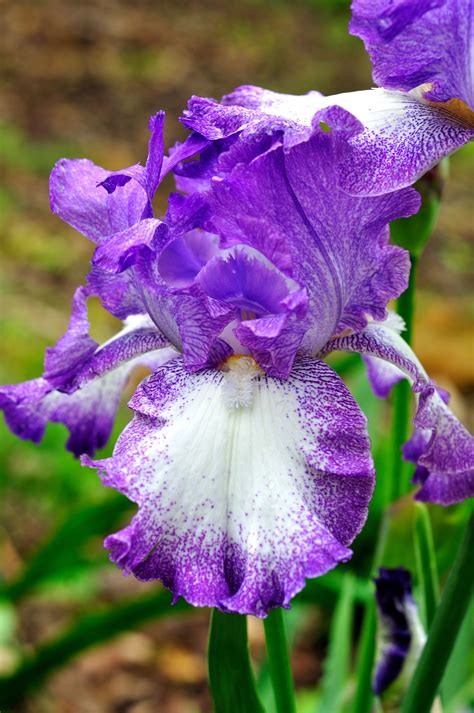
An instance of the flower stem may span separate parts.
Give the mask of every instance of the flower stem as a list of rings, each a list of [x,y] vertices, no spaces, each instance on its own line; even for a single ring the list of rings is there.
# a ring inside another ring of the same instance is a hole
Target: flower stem
[[[427,631],[431,626],[439,597],[439,590],[436,557],[435,552],[431,524],[428,511],[424,503],[416,503],[415,523],[414,528],[414,541],[418,579],[422,597],[422,609],[424,621]]]
[[[212,610],[208,649],[208,660],[209,684],[213,700],[215,713],[264,713],[264,709],[259,698],[256,688],[255,679],[250,660],[247,637],[247,617],[243,615],[230,613],[223,613],[217,610]]]
[[[401,713],[429,713],[436,695],[458,633],[470,602],[474,583],[474,513],[472,513],[463,539],[434,617],[427,640],[402,705]]]
[[[266,643],[268,663],[275,697],[276,707],[278,713],[296,713],[296,709],[294,693],[294,685],[287,645],[285,629],[285,625],[281,608],[273,609],[264,621]]]
[[[412,466],[403,460],[401,454],[402,446],[408,439],[410,432],[410,418],[412,394],[409,382],[404,379],[394,387],[393,412],[393,433],[392,446],[393,450],[391,478],[389,493],[390,502],[397,499],[408,491],[411,474]],[[414,306],[417,265],[417,257],[411,253],[411,270],[407,289],[397,300],[397,312],[405,322],[406,330],[403,334],[405,340],[408,344],[412,344],[414,320]]]

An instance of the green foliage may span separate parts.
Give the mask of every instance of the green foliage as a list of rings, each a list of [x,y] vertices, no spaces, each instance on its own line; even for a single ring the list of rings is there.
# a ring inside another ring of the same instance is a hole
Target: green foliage
[[[170,606],[171,602],[169,592],[157,591],[96,612],[92,612],[78,618],[72,627],[48,643],[42,645],[33,655],[27,656],[11,675],[0,677],[0,709],[17,703],[34,687],[38,685],[45,677],[57,668],[67,663],[70,659],[89,647],[110,639],[122,632],[133,630],[149,619],[156,619],[174,613],[192,611],[190,607],[183,602],[178,602],[172,610]]]
[[[317,709],[317,713],[340,713],[343,709],[351,665],[352,638],[354,611],[354,584],[351,575],[346,575],[333,616],[330,631],[329,645],[324,667],[324,674],[321,685],[321,697]]]
[[[215,713],[265,713],[257,693],[254,675],[250,661],[247,638],[247,617],[236,614],[228,614],[213,610],[211,617],[211,622],[208,651],[209,683],[214,704]]]

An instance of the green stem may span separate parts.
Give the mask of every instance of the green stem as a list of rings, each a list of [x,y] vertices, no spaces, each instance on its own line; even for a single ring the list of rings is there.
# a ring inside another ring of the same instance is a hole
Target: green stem
[[[217,610],[213,610],[211,616],[211,622],[208,649],[209,684],[213,700],[215,713],[265,713],[257,693],[254,675],[250,659],[247,637],[247,617],[239,614],[223,613]]]
[[[408,491],[413,466],[402,459],[402,446],[408,440],[410,433],[410,420],[412,396],[410,383],[404,379],[394,387],[393,408],[393,414],[392,463],[389,493],[390,502],[395,500]],[[412,344],[414,321],[414,306],[417,265],[417,257],[411,253],[411,270],[407,290],[397,299],[397,311],[404,321],[406,329],[402,336],[408,344]]]
[[[351,713],[369,713],[374,699],[371,683],[375,658],[376,626],[376,614],[375,597],[373,593],[371,599],[365,604],[363,623],[359,643],[356,667],[356,689]],[[375,576],[382,560],[388,533],[388,516],[386,511],[378,529],[377,543],[371,570],[371,577]]]
[[[287,645],[284,620],[281,608],[276,608],[270,612],[264,622],[268,664],[272,681],[275,698],[277,713],[296,713],[296,709],[294,693],[294,685]]]
[[[445,669],[472,596],[474,581],[474,512],[471,517],[441,598],[440,603],[434,617],[428,637],[402,705],[401,713],[429,713],[437,692]]]
[[[418,579],[421,592],[423,617],[427,631],[430,628],[434,617],[439,597],[439,589],[436,558],[431,525],[427,508],[423,503],[415,503],[416,512],[415,517],[414,542]]]

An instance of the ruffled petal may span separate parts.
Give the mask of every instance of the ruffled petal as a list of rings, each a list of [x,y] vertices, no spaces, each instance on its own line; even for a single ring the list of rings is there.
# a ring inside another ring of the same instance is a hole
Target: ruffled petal
[[[59,159],[50,176],[50,196],[51,210],[63,220],[97,244],[105,237],[124,230],[139,220],[145,208],[147,197],[143,190],[137,183],[133,182],[124,187],[119,193],[110,195],[100,184],[112,173],[85,159]]]
[[[362,91],[330,96],[327,101],[344,108],[358,118],[364,127],[363,131],[353,137],[345,146],[341,146],[339,182],[342,188],[352,193],[379,195],[411,184],[442,159],[474,138],[474,112],[471,120],[453,112],[447,107],[429,103],[417,95],[381,89]]]
[[[474,42],[474,9],[472,2],[464,0],[418,0],[414,2],[403,0],[352,0],[352,19],[349,27],[350,33],[361,37],[372,60],[374,81],[380,86],[407,91],[427,83],[434,85],[428,96],[434,100],[444,102],[454,98],[460,99],[474,107],[474,71],[472,65],[472,49]]]
[[[140,506],[130,526],[105,540],[112,559],[125,571],[143,580],[161,579],[167,587],[193,604],[264,617],[272,607],[285,606],[304,585],[306,577],[319,576],[351,556],[348,546],[364,524],[374,479],[365,418],[337,375],[325,363],[308,359],[298,360],[287,382],[265,377],[250,358],[230,360],[228,372],[209,370],[189,375],[178,358],[155,372],[138,390],[130,403],[137,415],[119,439],[112,458],[91,464],[100,469],[105,483],[121,491]]]
[[[324,97],[315,91],[303,96],[281,95],[259,87],[239,87],[219,103],[212,100],[193,97],[183,120],[186,125],[202,133],[214,141],[214,145],[203,158],[188,169],[194,180],[180,181],[180,186],[185,190],[209,179],[211,172],[218,176],[228,175],[230,164],[249,163],[256,155],[269,151],[268,134],[274,132],[281,134],[278,142],[288,148],[297,143],[305,142],[311,134],[315,113],[332,106],[338,106],[347,110],[361,122],[363,129],[351,137],[340,156],[340,172],[337,180],[344,190],[357,194],[382,194],[410,185],[443,158],[474,138],[474,113],[459,102],[436,104],[419,92],[410,93],[381,89],[353,92]],[[240,140],[229,144],[232,138],[238,136]]]
[[[68,334],[59,341],[60,347],[49,361],[51,371],[47,372],[49,379],[41,378],[18,384],[0,387],[0,408],[4,410],[6,420],[11,430],[20,437],[40,443],[48,421],[63,423],[71,431],[66,447],[77,456],[86,453],[91,455],[106,444],[111,432],[122,392],[133,369],[138,366],[145,366],[152,369],[176,356],[176,350],[168,348],[168,344],[147,317],[141,316],[128,320],[123,330],[110,341],[79,359],[74,352],[74,340],[78,335]],[[57,371],[52,370],[53,363]]]
[[[416,499],[446,505],[456,503],[474,495],[474,439],[450,411],[444,400],[409,346],[402,338],[397,329],[392,328],[388,319],[387,324],[374,322],[358,333],[330,340],[324,352],[332,350],[354,351],[374,356],[387,361],[402,371],[412,384],[412,388],[418,399],[418,403],[414,423],[416,430],[421,432],[421,436],[416,440],[416,450],[411,451],[411,456],[416,456],[418,466],[423,466],[418,471],[418,481],[422,483],[422,488],[415,494]]]
[[[383,320],[387,302],[405,289],[409,270],[408,254],[399,248],[388,245],[388,221],[414,213],[419,208],[419,195],[410,188],[381,197],[354,197],[337,188],[337,156],[339,147],[360,131],[360,124],[344,110],[334,107],[316,116],[316,126],[310,139],[285,151],[280,147],[256,159],[248,166],[238,166],[225,180],[213,182],[213,194],[209,198],[214,229],[224,240],[248,242],[247,226],[252,218],[261,229],[265,225],[266,235],[285,236],[286,249],[290,254],[291,276],[308,289],[311,324],[302,345],[313,353],[320,350],[334,334],[345,328],[360,328],[367,322],[367,314]],[[332,131],[327,133],[319,127],[319,119],[331,121]]]

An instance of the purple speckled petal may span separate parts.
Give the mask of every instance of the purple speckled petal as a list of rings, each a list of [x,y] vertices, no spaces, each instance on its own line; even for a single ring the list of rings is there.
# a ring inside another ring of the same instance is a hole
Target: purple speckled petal
[[[374,81],[380,86],[408,91],[422,84],[429,83],[435,85],[428,95],[429,99],[444,102],[457,97],[474,108],[474,72],[472,64],[474,37],[474,6],[470,0],[373,0],[353,0],[350,32],[363,40],[372,61]]]
[[[104,237],[123,230],[139,220],[146,206],[146,195],[141,187],[133,181],[116,194],[110,195],[98,184],[109,176],[110,172],[85,159],[60,159],[55,166],[50,176],[50,194],[51,210],[61,218],[95,243],[99,243]]]
[[[306,577],[319,576],[351,556],[348,546],[363,526],[375,479],[364,417],[338,376],[323,362],[299,358],[287,382],[262,376],[248,359],[227,372],[212,370],[189,375],[178,358],[160,369],[141,385],[131,401],[136,417],[119,439],[112,458],[92,464],[102,472],[104,483],[121,491],[140,506],[130,526],[105,540],[114,562],[143,581],[159,579],[176,595],[197,606],[206,606],[263,617],[275,606],[288,606],[292,597],[304,586]]]
[[[278,148],[256,159],[247,167],[237,167],[226,180],[213,182],[213,193],[210,198],[213,226],[224,239],[246,241],[246,227],[250,218],[266,224],[268,233],[286,236],[287,248],[291,252],[292,277],[308,289],[312,327],[305,336],[303,346],[312,352],[319,351],[336,332],[346,328],[361,328],[366,322],[367,314],[383,320],[387,302],[406,288],[409,265],[408,254],[399,248],[388,245],[387,222],[399,216],[412,214],[419,208],[419,195],[410,188],[381,197],[355,197],[337,189],[337,168],[335,155],[340,145],[361,129],[359,123],[342,109],[333,108],[321,113],[320,119],[331,119],[332,130],[329,134],[319,128],[318,120],[311,139],[286,151]]]
[[[133,369],[139,365],[153,369],[176,356],[176,350],[169,348],[162,348],[168,344],[145,316],[128,320],[123,330],[81,363],[75,362],[76,371],[63,374],[61,383],[57,374],[56,381],[60,388],[72,393],[64,393],[56,390],[51,382],[41,378],[18,384],[0,387],[0,408],[4,410],[6,421],[12,431],[21,438],[40,443],[48,421],[62,423],[71,431],[66,447],[77,456],[86,453],[91,454],[105,445],[110,435],[122,392]]]
[[[339,180],[341,187],[352,193],[371,194],[380,194],[410,185],[443,158],[474,139],[474,113],[471,119],[447,108],[425,101],[420,97],[402,92],[379,89],[336,95],[328,98],[332,103],[344,108],[358,118],[364,126],[364,130],[352,138],[342,149],[340,157],[341,169]]]
[[[418,93],[410,94],[405,92],[380,89],[346,93],[324,97],[315,92],[302,96],[281,95],[256,87],[242,87],[223,99],[222,103],[196,97],[191,100],[183,121],[189,127],[204,134],[215,142],[206,155],[193,166],[178,170],[185,178],[177,181],[183,190],[194,189],[201,182],[205,188],[210,173],[224,177],[229,171],[229,164],[248,163],[259,153],[268,151],[268,133],[280,131],[279,143],[289,147],[298,142],[306,141],[310,135],[314,116],[317,111],[336,105],[352,113],[362,124],[363,130],[352,136],[340,157],[340,174],[337,180],[345,190],[357,194],[382,194],[410,185],[443,158],[474,138],[474,115],[466,108],[453,104],[438,106]],[[238,135],[240,140],[225,144]]]
[[[431,502],[447,505],[462,501],[467,498],[474,496],[474,439],[451,412],[413,352],[389,321],[385,323],[372,323],[360,332],[331,340],[324,351],[333,349],[347,351],[354,351],[379,357],[398,367],[412,383],[412,387],[419,400],[414,422],[415,428],[423,433],[425,437],[420,445],[424,446],[422,452],[418,453],[417,463],[426,470],[417,472],[423,473],[422,486],[415,496],[418,500]]]

